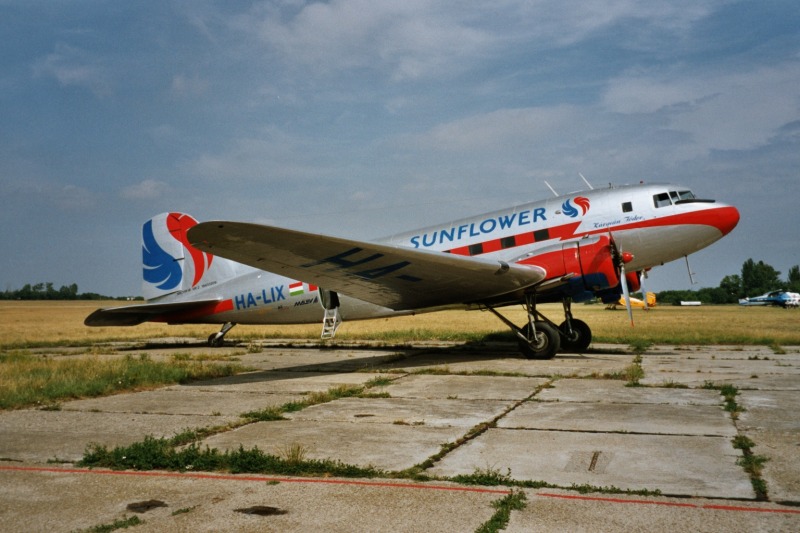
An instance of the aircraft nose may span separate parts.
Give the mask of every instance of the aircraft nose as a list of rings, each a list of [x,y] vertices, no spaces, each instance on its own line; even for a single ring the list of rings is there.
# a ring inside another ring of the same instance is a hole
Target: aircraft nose
[[[722,232],[723,236],[731,232],[737,225],[740,219],[739,211],[734,206],[726,206],[717,210],[714,225]]]

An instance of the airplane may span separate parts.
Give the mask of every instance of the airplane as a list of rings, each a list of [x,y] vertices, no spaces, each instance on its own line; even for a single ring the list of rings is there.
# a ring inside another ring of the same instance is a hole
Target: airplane
[[[794,307],[800,307],[800,294],[781,290],[775,290],[759,296],[739,299],[739,304],[745,306],[763,306],[767,305],[780,306],[785,308]]]
[[[521,352],[528,359],[550,359],[560,352],[583,352],[591,343],[591,328],[572,314],[572,303],[597,298],[608,304],[639,289],[640,272],[701,250],[731,232],[739,221],[739,211],[731,205],[696,197],[687,186],[642,183],[587,190],[402,233],[369,242],[244,222],[214,221],[200,223],[185,213],[163,213],[144,223],[142,234],[144,304],[99,309],[84,319],[87,326],[129,326],[147,322],[223,324],[221,330],[208,337],[209,345],[221,346],[228,331],[237,324],[273,324],[322,323],[322,338],[332,338],[342,321],[412,314],[453,308],[489,310],[514,332]],[[537,305],[556,301],[563,304],[564,320],[559,325],[543,315]],[[527,320],[519,327],[501,313],[500,308],[520,304],[527,312]]]
[[[642,308],[646,310],[657,305],[655,292],[647,292],[644,299],[641,299],[630,297],[630,303],[633,308]],[[621,296],[618,300],[607,305],[606,309],[612,310],[616,310],[617,306],[627,306],[625,298]]]

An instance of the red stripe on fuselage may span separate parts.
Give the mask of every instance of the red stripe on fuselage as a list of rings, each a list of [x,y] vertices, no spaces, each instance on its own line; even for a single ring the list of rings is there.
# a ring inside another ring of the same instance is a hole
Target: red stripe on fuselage
[[[165,314],[153,319],[154,322],[166,322],[173,323],[190,322],[196,319],[228,311],[232,311],[234,307],[232,298],[215,303],[205,305],[191,310]]]
[[[622,224],[594,229],[582,232],[576,232],[581,222],[575,222],[491,240],[451,249],[445,252],[458,255],[473,256],[550,240],[567,240],[597,234],[635,229],[687,225],[702,225],[715,227],[724,235],[728,234],[738,224],[739,218],[738,210],[731,206],[708,209],[648,219],[627,224]]]

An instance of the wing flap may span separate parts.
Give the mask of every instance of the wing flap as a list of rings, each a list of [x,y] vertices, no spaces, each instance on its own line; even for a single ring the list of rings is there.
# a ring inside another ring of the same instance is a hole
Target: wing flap
[[[257,268],[307,282],[369,302],[396,310],[404,310],[482,301],[527,287],[544,279],[545,273],[542,268],[510,264],[498,261],[339,238],[256,224],[220,221],[201,223],[189,230],[188,235],[193,247]]]

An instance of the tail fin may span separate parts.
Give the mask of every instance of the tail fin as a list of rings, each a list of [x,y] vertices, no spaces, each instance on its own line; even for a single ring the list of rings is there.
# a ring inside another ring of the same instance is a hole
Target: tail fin
[[[160,214],[147,221],[143,226],[142,235],[143,279],[143,296],[149,300],[177,292],[193,289],[227,272],[224,264],[229,262],[197,249],[189,244],[186,233],[188,229],[197,224],[196,220],[188,214],[174,212]],[[215,267],[212,273],[212,262]]]

